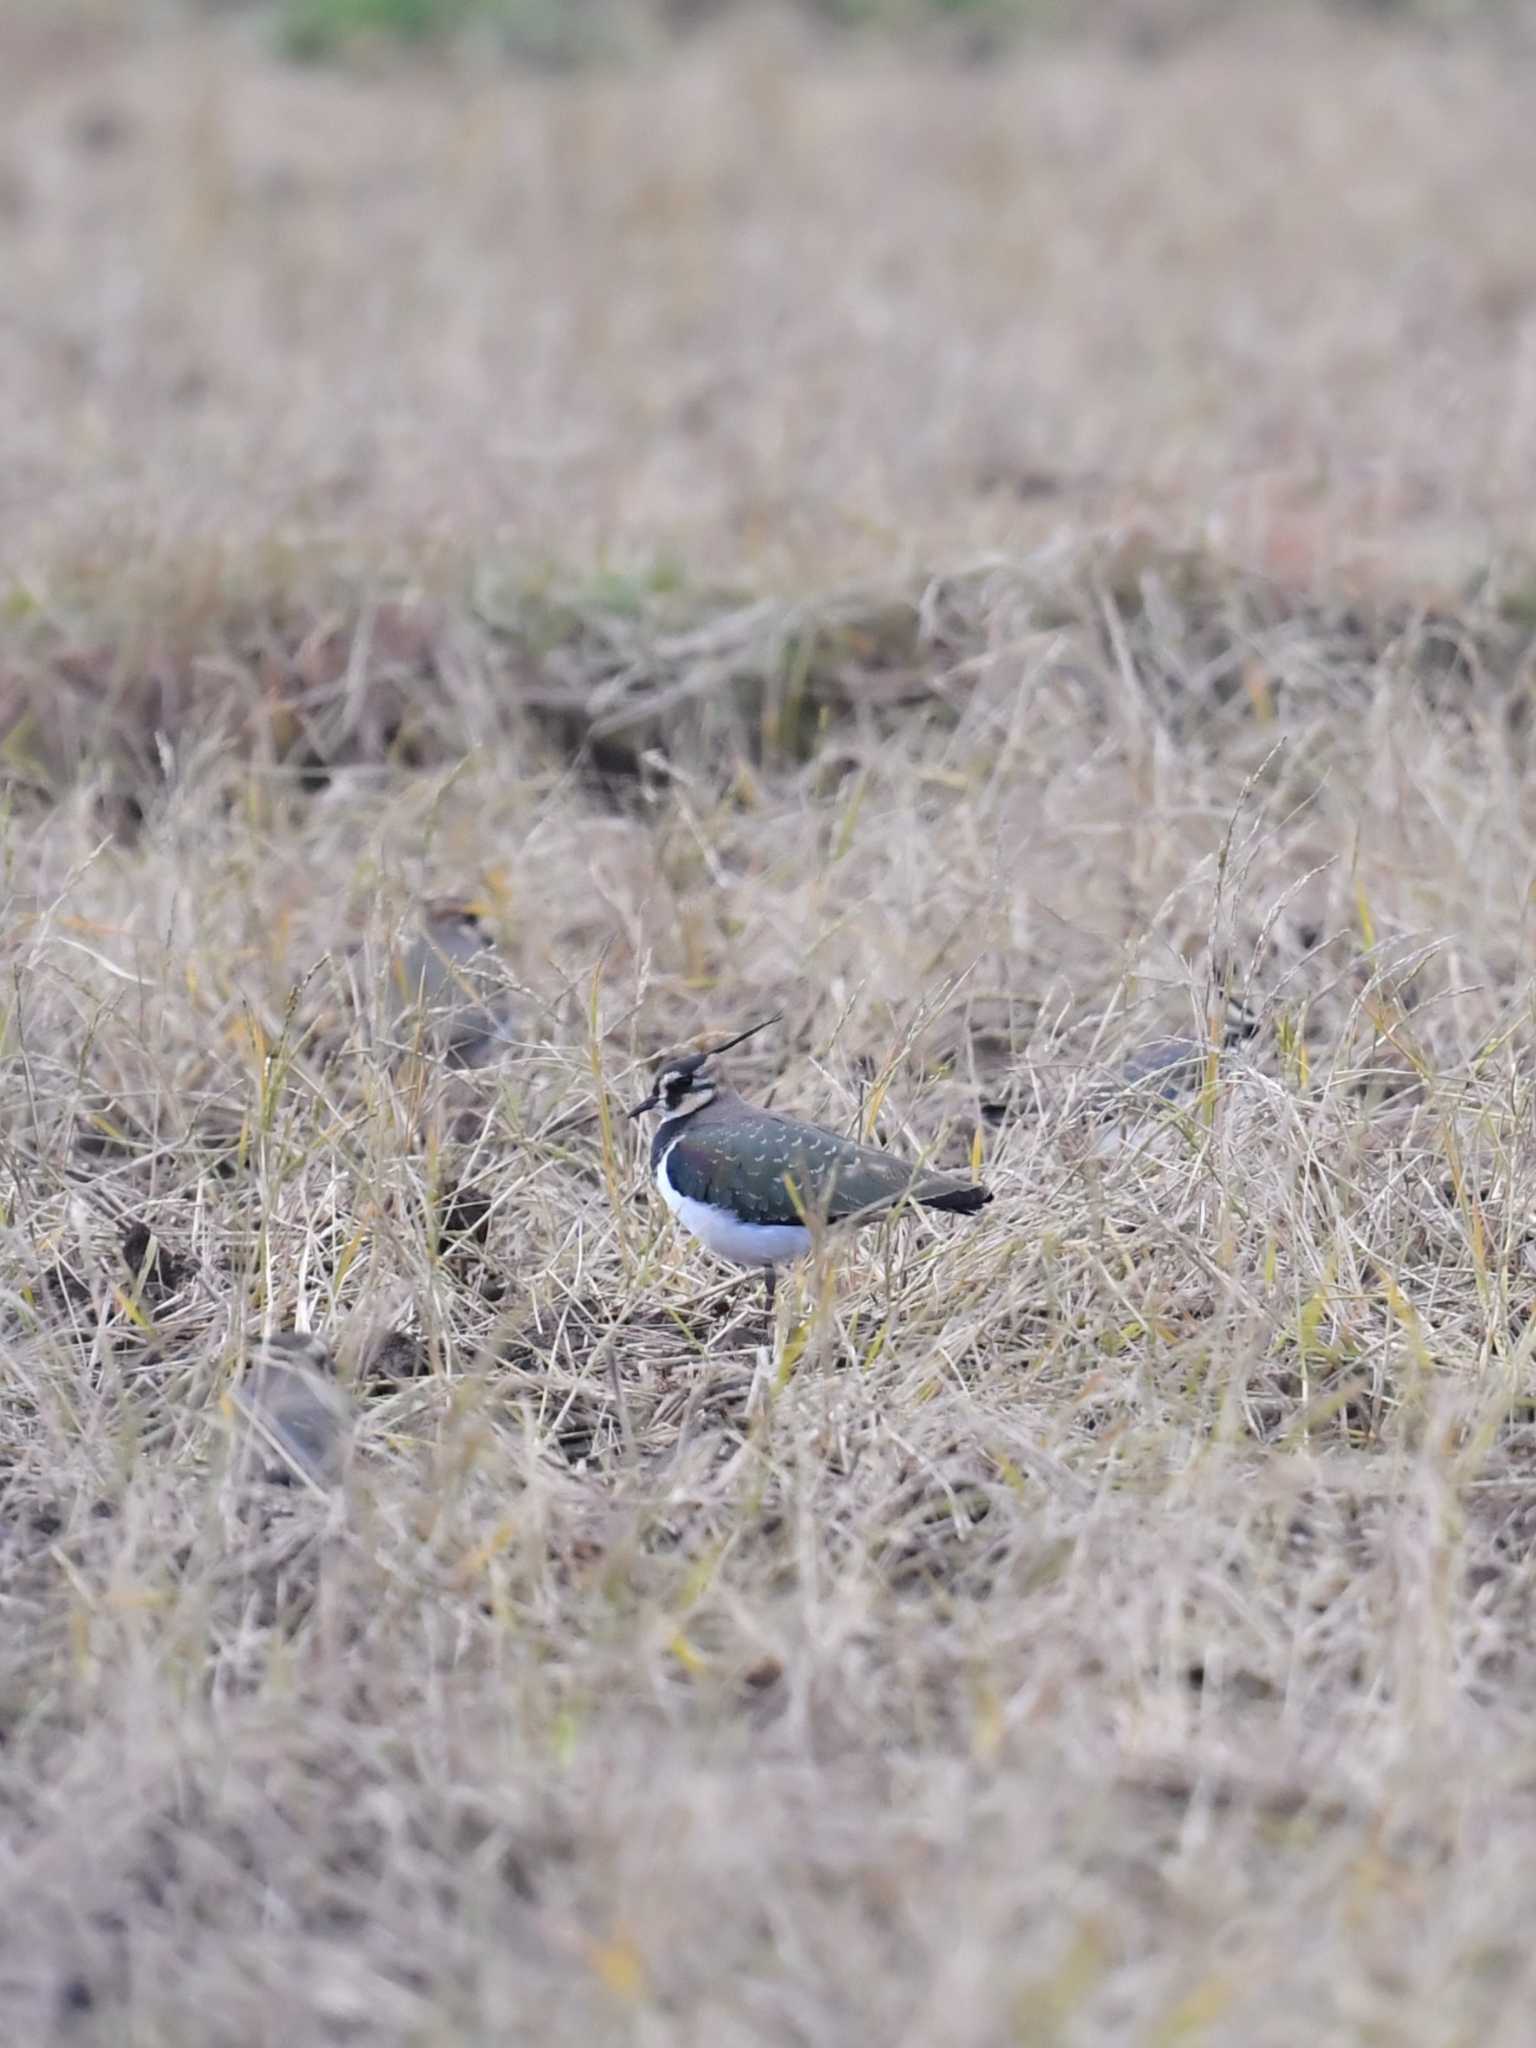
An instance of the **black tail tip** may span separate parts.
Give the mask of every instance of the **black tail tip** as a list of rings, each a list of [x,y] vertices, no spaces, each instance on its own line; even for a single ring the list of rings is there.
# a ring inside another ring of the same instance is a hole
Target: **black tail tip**
[[[980,1184],[974,1184],[949,1190],[924,1198],[926,1206],[949,1213],[974,1214],[993,1199],[992,1190]]]

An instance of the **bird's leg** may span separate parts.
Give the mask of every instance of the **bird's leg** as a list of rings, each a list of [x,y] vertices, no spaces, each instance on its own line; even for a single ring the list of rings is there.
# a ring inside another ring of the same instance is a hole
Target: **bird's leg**
[[[764,1267],[765,1289],[765,1308],[770,1321],[774,1314],[776,1289],[776,1267],[770,1263]]]

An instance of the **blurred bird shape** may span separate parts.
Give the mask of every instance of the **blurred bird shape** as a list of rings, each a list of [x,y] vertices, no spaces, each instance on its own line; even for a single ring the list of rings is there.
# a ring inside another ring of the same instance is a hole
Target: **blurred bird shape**
[[[337,1379],[329,1348],[317,1337],[299,1332],[279,1332],[251,1344],[247,1365],[232,1391],[232,1401],[247,1425],[247,1458],[266,1458],[262,1476],[274,1484],[308,1484],[318,1488],[334,1487],[343,1474],[351,1441],[354,1406]]]
[[[392,964],[395,1029],[404,1035],[417,1024],[450,1065],[464,1068],[481,1067],[509,1052],[520,1043],[520,1020],[504,988],[498,952],[485,922],[486,904],[475,899],[437,898],[425,903],[418,932]]]
[[[1101,1156],[1113,1155],[1124,1144],[1128,1128],[1159,1107],[1196,1102],[1205,1086],[1214,1059],[1219,1070],[1231,1053],[1257,1035],[1260,1020],[1245,999],[1229,992],[1224,996],[1221,1031],[1208,1039],[1180,1035],[1153,1040],[1133,1049],[1123,1060],[1114,1080],[1091,1087],[1086,1099],[1089,1112],[1099,1128],[1092,1149]]]

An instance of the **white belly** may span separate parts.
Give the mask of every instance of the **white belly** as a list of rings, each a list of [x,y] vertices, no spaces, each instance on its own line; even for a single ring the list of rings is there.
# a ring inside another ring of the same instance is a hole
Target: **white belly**
[[[728,1211],[680,1194],[670,1183],[665,1154],[657,1168],[657,1185],[666,1203],[683,1227],[719,1256],[741,1265],[768,1266],[803,1256],[811,1247],[811,1233],[799,1224],[755,1224],[743,1222]]]

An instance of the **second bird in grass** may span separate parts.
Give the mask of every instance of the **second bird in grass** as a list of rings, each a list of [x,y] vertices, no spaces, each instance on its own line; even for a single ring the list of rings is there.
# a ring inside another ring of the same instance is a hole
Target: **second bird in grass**
[[[243,1463],[262,1467],[267,1481],[280,1484],[299,1484],[318,1488],[336,1484],[344,1468],[352,1421],[352,1403],[337,1379],[331,1352],[317,1337],[301,1332],[278,1332],[253,1343],[247,1367],[232,1392],[233,1404],[249,1427]]]
[[[390,965],[390,991],[394,1033],[409,1043],[422,1036],[452,1067],[483,1067],[515,1047],[521,1036],[518,1017],[506,994],[504,973],[480,901],[438,897],[426,903],[417,933]]]
[[[766,1026],[760,1024],[717,1047],[673,1059],[660,1070],[651,1093],[628,1113],[661,1110],[650,1148],[651,1171],[664,1200],[683,1226],[719,1256],[738,1264],[763,1268],[771,1306],[777,1264],[803,1256],[813,1243],[811,1223],[869,1222],[906,1199],[939,1210],[972,1214],[993,1198],[989,1189],[958,1175],[930,1170],[895,1154],[753,1105],[715,1079],[708,1063]]]

